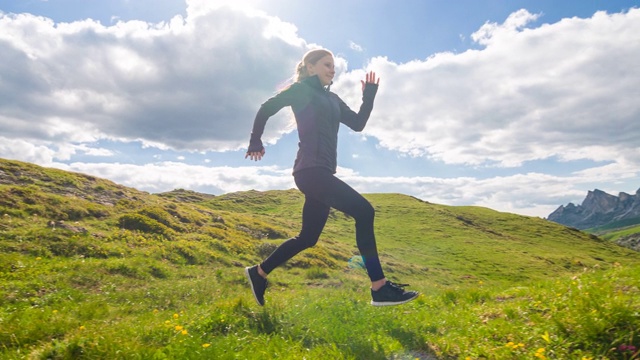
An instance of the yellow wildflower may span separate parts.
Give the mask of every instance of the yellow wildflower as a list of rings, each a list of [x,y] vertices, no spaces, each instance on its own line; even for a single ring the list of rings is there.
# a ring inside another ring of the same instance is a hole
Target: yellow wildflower
[[[534,355],[536,357],[540,359],[541,360],[546,360],[546,356],[544,355],[545,351],[545,348],[539,348]]]
[[[517,344],[511,341],[510,340],[505,346],[513,350],[518,350],[519,348],[523,348],[526,346],[522,343],[517,343]]]
[[[211,344],[209,343],[204,343],[206,344],[202,344],[202,346],[203,348],[207,348],[211,346]]]
[[[179,331],[183,330],[183,327],[179,325],[176,325],[175,328],[176,331]]]

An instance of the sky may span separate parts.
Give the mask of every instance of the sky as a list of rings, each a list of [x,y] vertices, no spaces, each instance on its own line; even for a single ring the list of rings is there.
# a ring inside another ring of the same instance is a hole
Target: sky
[[[285,108],[269,120],[263,138],[267,153],[260,163],[244,159],[253,120],[261,104],[291,82],[294,69],[306,51],[320,46],[334,52],[337,72],[331,89],[355,110],[361,102],[360,80],[371,70],[382,78],[372,114],[364,131],[359,133],[340,127],[337,176],[362,193],[403,193],[434,203],[456,206],[480,206],[521,215],[546,217],[561,205],[581,203],[589,190],[635,194],[640,185],[640,1],[604,0],[401,0],[247,1],[177,0],[0,0],[0,157],[93,175],[155,194],[180,188],[216,195],[239,191],[295,188],[291,172],[298,141],[291,110]]]

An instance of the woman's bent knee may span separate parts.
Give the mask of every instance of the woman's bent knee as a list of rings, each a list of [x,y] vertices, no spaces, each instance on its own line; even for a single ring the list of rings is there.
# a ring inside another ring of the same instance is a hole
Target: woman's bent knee
[[[373,222],[375,215],[375,210],[371,204],[367,202],[367,203],[362,205],[358,210],[358,212],[354,218],[357,222]]]
[[[319,237],[315,237],[305,236],[302,233],[297,239],[297,241],[302,249],[307,249],[312,247],[316,245],[319,239]]]

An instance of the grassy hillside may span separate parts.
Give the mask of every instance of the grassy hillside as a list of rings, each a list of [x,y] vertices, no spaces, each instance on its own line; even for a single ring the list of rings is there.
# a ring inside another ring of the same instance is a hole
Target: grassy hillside
[[[616,225],[606,227],[602,227],[598,228],[588,229],[588,232],[608,240],[616,240],[621,237],[640,233],[640,225],[630,225],[626,226],[616,223]]]
[[[637,264],[637,254],[604,241],[597,237],[541,219],[497,212],[486,208],[470,207],[452,207],[428,203],[409,196],[397,194],[368,194],[368,198],[376,210],[377,241],[385,262],[392,273],[416,275],[433,285],[474,286],[479,280],[487,283],[516,284],[523,281],[540,280],[561,274],[570,274],[587,267],[609,267],[614,263],[628,259],[630,264]],[[229,194],[211,199],[203,203],[213,209],[230,209],[251,214],[254,218],[292,229],[293,233],[299,228],[300,209],[304,198],[299,192],[291,190],[286,192],[276,191],[263,193],[251,192]],[[334,241],[350,250],[343,251],[350,256],[356,254],[353,221],[343,214],[338,212],[332,214],[323,236],[331,245]]]
[[[352,218],[333,211],[319,245],[301,254],[271,275],[264,309],[255,305],[243,275],[243,267],[258,262],[284,240],[298,232],[303,198],[298,191],[244,192],[215,196],[180,190],[154,195],[117,185],[107,180],[0,159],[0,358],[13,359],[270,359],[513,359],[526,358],[629,359],[638,357],[640,317],[640,254],[591,235],[540,219],[504,213],[476,207],[452,207],[433,204],[400,194],[366,194],[376,210],[376,231],[384,268],[390,279],[409,283],[423,294],[411,304],[389,308],[371,308],[366,274],[359,265]]]
[[[593,228],[587,229],[585,230],[591,233],[598,234],[604,234],[611,231],[615,231],[619,229],[636,227],[640,226],[640,217],[626,219],[612,222],[605,225]]]
[[[620,221],[613,222],[604,226],[588,229],[584,231],[593,234],[607,241],[613,242],[619,245],[636,251],[640,251],[640,224],[640,218],[633,218],[631,219],[627,219]]]

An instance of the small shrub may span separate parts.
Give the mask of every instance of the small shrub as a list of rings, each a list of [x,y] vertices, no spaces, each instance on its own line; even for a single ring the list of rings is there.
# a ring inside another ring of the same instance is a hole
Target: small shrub
[[[181,241],[176,243],[172,243],[167,250],[166,258],[170,261],[177,264],[185,264],[190,265],[205,264],[211,262],[215,257],[204,249],[202,244],[184,241]]]
[[[123,260],[113,264],[107,265],[107,272],[111,274],[116,274],[136,279],[143,279],[147,278],[147,274],[142,270],[140,266],[136,266],[135,264],[131,264]]]
[[[40,240],[40,244],[44,245],[52,255],[68,257],[79,256],[94,258],[107,258],[109,253],[101,244],[93,242],[92,239],[84,236],[70,236],[63,231],[58,232],[38,232],[34,235]]]
[[[37,204],[39,199],[38,192],[38,188],[31,185],[23,187],[15,187],[11,188],[10,193],[17,196],[21,197],[21,201],[26,204],[31,205]]]
[[[162,279],[166,279],[170,277],[171,273],[171,271],[167,268],[163,266],[153,265],[151,265],[149,269],[149,274],[155,278]]]
[[[230,253],[229,248],[226,244],[219,240],[211,240],[210,243],[212,248],[226,254]]]
[[[309,268],[306,272],[306,278],[311,280],[320,279],[325,279],[329,278],[329,274],[325,271],[322,269],[318,267],[311,267],[313,268]]]
[[[75,221],[80,220],[88,216],[89,216],[89,211],[83,206],[67,206],[63,211],[63,212],[66,216],[65,215],[65,220],[70,220]]]
[[[168,227],[172,227],[173,220],[171,215],[160,207],[148,207],[139,211],[139,214],[154,220]]]
[[[216,227],[208,227],[204,229],[205,234],[212,238],[217,239],[223,239],[227,236],[226,235],[224,230]]]
[[[275,250],[278,246],[279,245],[272,243],[268,242],[264,242],[257,246],[257,253],[259,257],[264,258],[265,258],[275,251]]]
[[[0,206],[0,215],[1,217],[0,222],[7,222],[11,220],[11,218],[23,218],[27,216],[22,210],[14,208]]]
[[[169,236],[169,235],[173,235],[173,231],[164,225],[159,222],[155,220],[139,214],[127,214],[120,217],[119,221],[121,228],[129,230],[134,230],[141,231],[147,233],[161,234]]]

